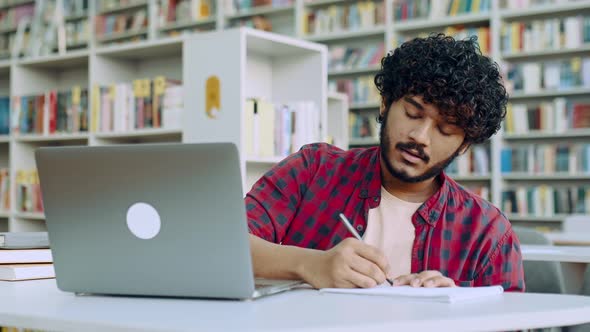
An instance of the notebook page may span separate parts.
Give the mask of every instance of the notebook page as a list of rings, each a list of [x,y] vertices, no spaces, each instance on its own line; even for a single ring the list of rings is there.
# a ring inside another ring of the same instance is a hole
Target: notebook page
[[[364,295],[387,296],[401,298],[412,298],[422,300],[437,302],[451,303],[491,296],[503,293],[503,288],[499,286],[471,287],[457,287],[431,288],[404,286],[389,286],[387,283],[376,287],[364,289],[326,288],[320,289],[320,293],[336,293],[349,294]]]

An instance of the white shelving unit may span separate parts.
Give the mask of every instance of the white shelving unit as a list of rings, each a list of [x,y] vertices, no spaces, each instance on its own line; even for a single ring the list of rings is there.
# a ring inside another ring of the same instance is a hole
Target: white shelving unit
[[[0,167],[9,167],[11,171],[11,180],[14,184],[17,170],[35,169],[34,150],[40,146],[73,145],[103,145],[160,142],[191,142],[202,141],[199,137],[203,124],[197,118],[203,108],[204,90],[198,86],[203,84],[198,73],[217,74],[222,80],[222,115],[226,114],[225,122],[215,131],[210,133],[209,141],[224,141],[228,138],[239,144],[242,132],[240,120],[244,102],[248,96],[259,96],[278,101],[291,101],[310,100],[317,104],[322,114],[321,121],[323,128],[321,137],[328,136],[326,80],[327,62],[325,46],[265,32],[243,28],[190,36],[150,40],[127,44],[91,47],[87,50],[69,53],[65,57],[54,55],[28,59],[15,59],[0,69],[0,95],[15,96],[38,94],[54,89],[60,90],[69,89],[77,85],[88,89],[90,95],[93,85],[106,86],[120,82],[130,82],[137,79],[163,75],[169,78],[182,80],[187,93],[185,100],[186,117],[181,129],[146,129],[123,132],[89,132],[45,135],[14,133],[0,137]],[[12,203],[12,211],[0,213],[0,230],[21,231],[39,231],[45,229],[43,213],[19,212]],[[284,157],[246,159],[244,155],[243,166],[248,165],[248,184]],[[340,117],[346,119],[348,108],[341,108]],[[219,46],[205,46],[207,37],[213,38],[209,41]],[[16,202],[16,192],[12,189],[10,202]],[[299,82],[307,82],[304,89],[298,88]],[[235,48],[231,53],[224,48],[229,45]],[[221,59],[219,54],[227,54],[227,59]],[[224,125],[236,126],[234,131]],[[337,137],[342,143],[346,138]],[[224,133],[229,133],[228,137],[221,137]],[[205,127],[213,128],[208,122]],[[216,38],[226,39],[225,43]]]
[[[191,76],[186,77],[188,64],[206,60],[205,47],[193,52],[192,61],[187,56],[183,37],[166,37],[164,32],[185,28],[206,27],[216,31],[226,30],[232,23],[256,14],[264,15],[272,20],[274,32],[322,43],[328,46],[340,44],[358,46],[384,41],[387,51],[393,47],[393,41],[426,32],[439,32],[450,26],[490,27],[491,55],[498,63],[548,60],[590,55],[590,44],[574,49],[563,49],[517,53],[509,53],[499,49],[501,28],[505,23],[590,13],[590,0],[580,0],[520,10],[499,9],[499,0],[493,0],[490,12],[455,16],[447,18],[395,22],[393,15],[393,0],[385,0],[385,24],[374,28],[308,36],[304,34],[303,24],[306,13],[311,10],[332,5],[342,5],[357,2],[353,0],[320,0],[316,1],[294,0],[293,6],[282,8],[258,8],[249,12],[225,13],[222,1],[218,0],[212,17],[198,22],[182,22],[160,27],[157,22],[158,0],[148,0],[140,5],[148,7],[149,25],[144,33],[148,40],[110,45],[102,45],[93,33],[87,49],[60,55],[0,61],[0,95],[15,95],[42,91],[50,87],[80,84],[89,88],[94,84],[104,84],[157,74],[183,78],[186,86]],[[492,203],[501,206],[501,192],[515,183],[536,185],[544,181],[551,184],[564,181],[569,183],[590,184],[590,179],[583,176],[557,175],[552,178],[522,177],[518,174],[505,175],[500,172],[500,152],[505,145],[516,143],[528,144],[572,140],[588,142],[590,134],[586,129],[560,133],[547,133],[533,132],[521,135],[510,135],[500,132],[490,142],[491,167],[489,176],[455,177],[463,183],[489,184]],[[87,136],[57,137],[0,137],[0,157],[0,166],[27,166],[31,161],[26,155],[32,153],[32,147],[50,144],[88,144],[92,145],[158,141],[191,141],[196,138],[182,129],[180,132],[91,134]],[[271,41],[267,49],[254,46],[246,47],[244,58],[229,60],[232,47],[238,53],[238,46],[229,43],[210,61],[235,69],[234,76],[248,77],[248,66],[260,66],[269,75],[273,54],[282,48],[275,45],[295,43],[305,49],[307,44],[289,39]],[[325,88],[311,89],[312,84],[324,84],[326,78],[356,77],[375,74],[379,67],[370,67],[316,73],[291,89],[307,91],[305,98],[320,98],[327,117],[332,116],[326,103],[327,93]],[[590,97],[590,88],[578,88],[562,91],[547,91],[531,94],[511,93],[511,101],[525,103],[561,97],[580,99]],[[43,224],[30,216],[16,215],[14,211],[3,217],[11,221],[4,224],[0,213],[0,228],[23,229],[38,229]],[[278,158],[244,159],[244,169],[267,169]],[[224,79],[221,84],[240,84],[232,89],[241,101],[248,97],[247,90],[258,86],[241,80],[237,83]],[[196,96],[204,92],[198,88],[187,101],[193,116],[202,116],[202,104]],[[349,110],[357,112],[376,112],[379,107],[378,103],[349,104]],[[541,219],[545,222],[556,224],[563,216],[540,217],[528,216],[517,216],[512,221],[536,221]],[[265,39],[265,35],[250,30],[238,44],[249,45]],[[379,144],[375,138],[360,139],[349,137],[350,146],[362,146]],[[94,1],[90,1],[89,17],[93,28],[97,10]],[[250,60],[253,53],[256,65],[246,65],[243,71],[235,64]],[[329,119],[327,129],[333,124]]]
[[[325,46],[292,38],[250,29],[241,29],[198,34],[188,37],[184,47],[185,58],[184,66],[185,89],[192,92],[186,94],[185,109],[191,110],[185,114],[184,142],[210,142],[219,141],[232,142],[237,145],[241,155],[244,184],[244,192],[248,191],[252,184],[278,160],[280,156],[269,158],[252,158],[246,155],[244,121],[243,111],[248,98],[260,98],[269,102],[280,103],[295,101],[312,101],[320,110],[322,124],[327,123],[327,52]],[[205,100],[207,100],[206,81],[215,76],[219,81],[219,110],[213,115],[207,113]],[[323,125],[320,137],[327,137],[327,127]]]
[[[566,59],[578,56],[586,57],[590,56],[590,48],[587,44],[577,48],[568,48],[523,52],[510,52],[500,49],[500,27],[511,22],[531,22],[535,20],[553,18],[560,18],[577,15],[590,15],[590,1],[574,1],[530,7],[525,10],[501,9],[496,6],[492,12],[493,57],[500,63],[514,63],[546,61]],[[498,161],[495,166],[493,189],[496,195],[495,204],[501,204],[499,195],[503,189],[518,186],[529,186],[546,185],[558,187],[569,186],[590,185],[590,175],[586,174],[554,173],[545,173],[535,174],[514,172],[510,173],[499,173],[500,165]],[[507,134],[502,130],[495,141],[494,152],[500,162],[499,154],[502,148],[508,145],[558,143],[569,142],[586,143],[590,142],[590,133],[588,129],[576,129],[558,133],[551,132],[533,131],[523,134]],[[510,101],[516,103],[537,103],[541,101],[550,101],[554,98],[563,97],[572,100],[584,99],[589,102],[590,92],[589,88],[579,87],[570,89],[556,90],[547,90],[534,93],[526,93],[516,92],[510,94]],[[511,222],[521,222],[538,226],[547,225],[551,227],[558,226],[566,216],[562,214],[552,214],[539,216],[512,214],[507,213]]]

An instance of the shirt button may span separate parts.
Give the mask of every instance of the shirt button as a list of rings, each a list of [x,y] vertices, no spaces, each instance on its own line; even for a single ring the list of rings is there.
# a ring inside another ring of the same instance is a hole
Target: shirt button
[[[356,228],[358,232],[359,230],[359,232],[363,230],[363,226],[361,225],[357,225]]]
[[[376,196],[374,199],[375,202],[378,202],[379,200],[378,196],[377,198]]]

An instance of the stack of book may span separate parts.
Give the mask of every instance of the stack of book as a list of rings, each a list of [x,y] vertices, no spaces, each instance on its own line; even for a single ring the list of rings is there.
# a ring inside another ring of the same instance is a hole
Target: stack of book
[[[347,95],[348,97],[349,104],[356,104],[379,103],[381,99],[379,92],[375,87],[374,76],[370,75],[365,75],[350,79],[329,80],[329,90],[343,93]]]
[[[159,76],[154,79],[141,79],[135,80],[131,83],[120,83],[107,86],[95,86],[92,96],[92,132],[124,132],[139,129],[154,128],[177,129],[181,127],[182,102],[182,82]]]
[[[586,102],[573,101],[562,98],[556,98],[551,102],[543,102],[532,104],[515,104],[509,103],[507,107],[507,112],[505,120],[505,132],[511,134],[525,134],[531,131],[538,131],[558,133],[562,133],[568,130],[575,129],[590,128],[590,103]]]
[[[385,46],[383,42],[378,44],[368,45],[364,47],[354,47],[343,45],[335,45],[330,47],[329,52],[329,69],[335,71],[359,68],[364,68],[378,66],[385,52]]]
[[[51,278],[55,278],[52,255],[49,246],[47,232],[25,232],[23,233],[0,233],[0,280],[13,281]]]
[[[87,89],[75,85],[71,90],[65,91],[60,91],[52,90],[40,95],[26,96],[14,96],[12,106],[12,130],[17,133],[26,134],[41,134],[46,135],[58,133],[75,133],[88,131],[88,100]]]
[[[310,35],[360,30],[365,29],[370,29],[379,26],[383,26],[385,22],[385,7],[383,1],[358,1],[360,2],[338,5],[331,5],[326,8],[322,8],[312,11],[305,17],[307,21],[304,25],[306,29],[306,33]]]
[[[37,170],[18,170],[16,174],[16,209],[20,212],[40,213],[44,212],[43,205],[40,184]]]
[[[274,104],[263,100],[251,99],[246,102],[245,119],[245,138],[246,155],[251,158],[284,157],[299,150],[305,144],[320,141],[320,112],[314,102],[298,102],[285,104],[279,103]]]
[[[506,87],[508,92],[520,91],[526,93],[534,93],[542,91],[542,89],[551,90],[561,90],[579,87],[590,87],[590,58],[586,57],[574,57],[570,59],[540,62],[531,62],[506,65],[508,81]]]
[[[487,12],[491,9],[491,0],[416,0],[399,0],[394,2],[394,15],[396,21],[401,21],[413,19],[433,19],[472,13]]]

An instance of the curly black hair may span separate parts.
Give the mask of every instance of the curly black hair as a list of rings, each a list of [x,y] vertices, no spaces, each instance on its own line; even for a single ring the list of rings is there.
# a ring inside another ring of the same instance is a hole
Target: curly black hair
[[[381,69],[375,77],[374,81],[383,99],[387,112],[392,103],[405,96],[421,96],[425,102],[437,106],[445,120],[462,128],[466,134],[465,143],[472,144],[482,143],[498,131],[505,115],[508,96],[502,82],[498,64],[482,54],[475,36],[464,40],[456,40],[452,37],[441,34],[432,34],[425,38],[416,38],[406,42],[383,58],[381,62]]]

